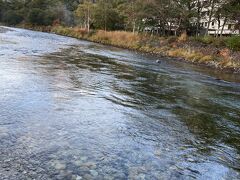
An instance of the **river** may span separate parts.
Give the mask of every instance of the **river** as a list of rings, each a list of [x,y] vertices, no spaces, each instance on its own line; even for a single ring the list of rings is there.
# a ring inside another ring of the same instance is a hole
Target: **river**
[[[240,179],[240,79],[239,74],[229,74],[204,67],[189,64],[172,59],[153,56],[56,35],[20,29],[9,28],[0,31],[0,175],[0,179],[65,179],[69,180],[92,179],[134,179],[138,180],[173,179]],[[157,58],[161,62],[156,64]]]

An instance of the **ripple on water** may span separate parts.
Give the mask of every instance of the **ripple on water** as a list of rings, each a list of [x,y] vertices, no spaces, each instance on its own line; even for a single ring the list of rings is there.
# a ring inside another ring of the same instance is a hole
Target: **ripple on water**
[[[211,72],[205,72],[195,67],[166,59],[162,59],[163,63],[155,65],[156,58],[151,56],[136,54],[131,52],[113,48],[109,50],[104,46],[54,35],[23,30],[13,29],[13,31],[0,34],[5,43],[0,44],[1,51],[0,62],[1,70],[0,99],[0,173],[3,179],[53,179],[182,179],[239,179],[239,149],[239,123],[240,107],[239,84],[225,81],[218,81],[210,76]],[[9,43],[12,38],[17,43]]]

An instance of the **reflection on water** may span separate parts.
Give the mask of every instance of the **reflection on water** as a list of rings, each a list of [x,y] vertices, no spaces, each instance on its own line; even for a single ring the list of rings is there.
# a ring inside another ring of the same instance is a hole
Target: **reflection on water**
[[[0,174],[3,179],[125,179],[235,179],[240,178],[240,87],[238,75],[217,74],[213,76],[209,69],[199,69],[195,66],[164,59],[161,64],[155,64],[156,58],[123,50],[75,40],[54,35],[15,29],[0,36],[6,40],[15,38],[22,40],[14,44],[0,44],[1,51],[0,62],[1,69],[0,102]]]

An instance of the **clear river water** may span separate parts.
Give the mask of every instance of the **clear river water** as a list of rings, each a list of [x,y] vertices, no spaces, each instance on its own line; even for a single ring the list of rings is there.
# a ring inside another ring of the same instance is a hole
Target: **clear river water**
[[[37,179],[41,180],[54,179],[78,180],[83,179],[130,179],[135,180],[176,179],[240,179],[240,75],[227,73],[193,65],[169,58],[164,58],[153,56],[56,35],[20,29],[1,27],[0,36],[0,180]],[[162,63],[155,63],[158,59]]]

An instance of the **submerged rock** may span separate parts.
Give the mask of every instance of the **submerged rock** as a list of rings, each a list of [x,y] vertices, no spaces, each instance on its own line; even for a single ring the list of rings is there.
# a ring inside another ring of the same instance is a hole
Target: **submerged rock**
[[[138,174],[135,178],[138,180],[144,180],[145,178],[145,174]]]
[[[90,170],[91,175],[95,177],[98,176],[98,172],[95,170]]]
[[[92,168],[90,169],[95,169],[96,168],[96,164],[93,162],[85,162],[87,163],[83,163],[82,166],[85,167]]]
[[[60,161],[56,160],[57,161],[52,162],[53,167],[58,170],[64,170],[66,168],[66,164],[65,164]]]
[[[81,161],[85,161],[89,158],[85,156],[84,156],[80,158]]]
[[[81,166],[83,163],[84,162],[77,160],[79,161],[75,161],[74,164],[77,166]]]
[[[187,161],[192,162],[194,162],[194,159],[190,158],[188,158]]]
[[[92,180],[94,178],[89,174],[85,174],[83,178],[83,179],[88,180]]]
[[[76,176],[76,179],[74,180],[81,180],[84,179],[80,176]]]

